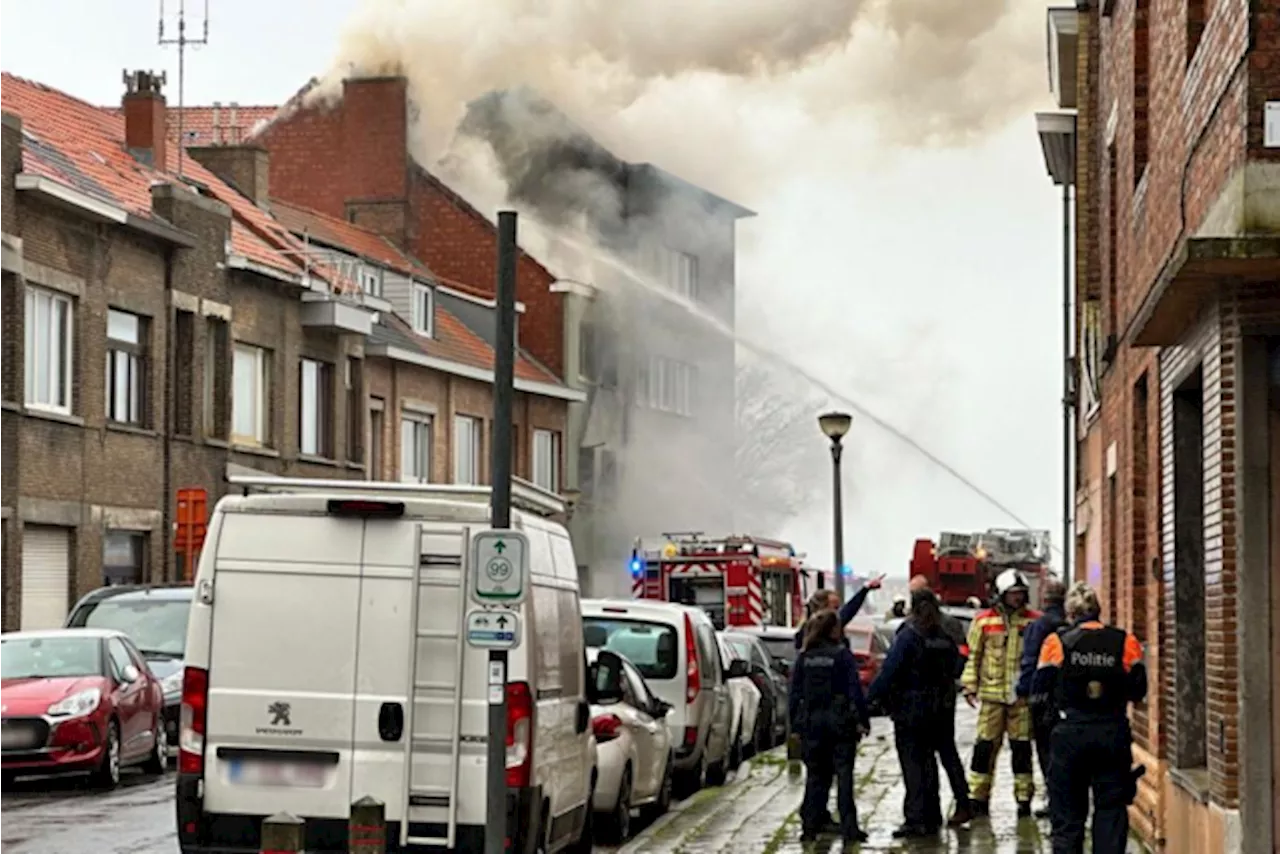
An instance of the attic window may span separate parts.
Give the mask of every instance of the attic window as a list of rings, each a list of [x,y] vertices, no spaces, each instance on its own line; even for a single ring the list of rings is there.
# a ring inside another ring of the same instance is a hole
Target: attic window
[[[366,265],[362,265],[359,270],[359,278],[360,286],[363,292],[369,295],[377,297],[381,297],[382,293],[382,273],[380,269]]]
[[[426,284],[415,282],[412,287],[412,322],[414,331],[421,335],[429,337],[433,336],[434,318],[434,295],[430,287]]]

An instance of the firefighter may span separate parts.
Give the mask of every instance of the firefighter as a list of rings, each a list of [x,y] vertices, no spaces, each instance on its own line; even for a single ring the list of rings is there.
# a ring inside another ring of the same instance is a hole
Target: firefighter
[[[802,741],[802,756],[806,769],[805,791],[800,811],[803,842],[814,841],[831,820],[827,807],[833,776],[837,785],[837,801],[840,817],[839,831],[846,843],[866,842],[867,835],[859,828],[854,793],[853,770],[858,741],[870,730],[870,721],[856,659],[843,641],[841,620],[836,611],[825,610],[807,620],[803,648],[793,667],[789,695],[789,716]]]
[[[1066,614],[1069,624],[1046,638],[1040,652],[1032,692],[1054,694],[1059,719],[1053,730],[1049,787],[1053,854],[1082,854],[1091,793],[1093,799],[1092,854],[1122,854],[1126,849],[1129,824],[1127,808],[1136,799],[1137,781],[1145,771],[1144,766],[1132,767],[1132,738],[1127,716],[1127,705],[1146,699],[1147,679],[1141,644],[1132,633],[1102,624],[1097,594],[1087,583],[1076,583],[1066,597]]]
[[[1052,695],[1032,692],[1033,680],[1043,642],[1048,636],[1055,633],[1067,623],[1064,608],[1066,588],[1062,582],[1054,580],[1046,584],[1043,592],[1044,610],[1041,616],[1027,629],[1024,640],[1017,691],[1018,696],[1027,700],[1030,706],[1033,739],[1042,774],[1046,782],[1050,777],[1051,733],[1057,718]],[[1046,817],[1050,814],[1046,808],[1035,812],[1037,819]]]
[[[963,666],[958,646],[945,627],[937,597],[926,587],[912,593],[911,614],[897,634],[879,673],[869,689],[869,702],[886,704],[894,724],[895,745],[902,770],[905,789],[903,809],[905,823],[892,834],[896,839],[935,835],[942,825],[937,764],[948,746],[954,751],[955,682]],[[960,776],[960,788],[954,792],[957,804],[952,826],[969,821],[968,790]]]
[[[982,815],[988,811],[997,755],[1004,737],[1008,735],[1019,818],[1029,816],[1034,792],[1030,716],[1028,702],[1016,696],[1015,687],[1019,672],[1023,635],[1029,624],[1041,615],[1027,608],[1028,585],[1020,572],[1009,569],[1000,573],[995,582],[996,605],[974,617],[968,640],[970,654],[961,681],[966,700],[970,706],[979,708],[976,740],[970,766],[971,801],[975,814]]]
[[[853,619],[861,608],[870,592],[880,588],[884,578],[882,574],[869,580],[846,602],[842,604],[835,590],[819,589],[812,594],[806,604],[806,611],[810,616],[828,610],[837,611],[842,629]],[[806,634],[807,620],[795,633],[795,649],[801,649]],[[848,646],[847,638],[843,643]]]

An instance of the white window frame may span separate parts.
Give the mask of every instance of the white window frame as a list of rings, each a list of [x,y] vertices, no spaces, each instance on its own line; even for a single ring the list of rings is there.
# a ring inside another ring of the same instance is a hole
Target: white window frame
[[[560,480],[562,449],[561,434],[557,431],[542,429],[534,429],[532,437],[532,476],[534,484],[542,488],[558,494],[560,490]]]
[[[666,272],[667,283],[673,292],[691,301],[697,301],[699,296],[699,260],[696,255],[678,250],[668,249],[668,268]]]
[[[696,382],[696,369],[692,365],[660,356],[652,356],[649,361],[639,401],[650,409],[688,417],[693,415],[694,386]]]
[[[75,303],[71,297],[57,292],[39,288],[27,287],[24,299],[24,325],[25,347],[24,353],[25,401],[28,408],[70,415],[72,408],[72,398],[75,315]],[[44,318],[37,317],[41,303],[45,306]],[[58,306],[64,309],[60,325],[57,316]],[[44,362],[44,377],[39,376],[41,358]],[[56,357],[59,353],[62,359],[60,365]]]
[[[411,283],[412,315],[412,325],[415,332],[426,337],[432,337],[434,333],[434,292],[430,286],[416,281]]]
[[[146,383],[147,375],[145,353],[146,318],[124,310],[108,308],[107,343],[105,365],[105,410],[107,419],[116,423],[143,427],[146,403]],[[133,326],[132,334],[117,335],[112,332],[112,320],[131,322]]]
[[[480,418],[460,414],[453,417],[453,483],[465,485],[479,485],[481,480],[481,448],[483,433],[483,426]]]
[[[332,433],[332,406],[328,405],[332,398],[332,390],[326,387],[331,381],[331,364],[305,357],[300,359],[299,380],[299,452],[308,456],[328,457],[332,452],[329,446]]]
[[[232,370],[232,407],[231,430],[233,442],[244,445],[265,446],[269,445],[271,384],[270,367],[271,353],[266,349],[242,342],[235,342],[233,347]],[[253,379],[250,393],[254,398],[248,417],[252,422],[251,433],[240,432],[239,413],[244,403],[239,398],[240,384],[237,375],[237,367],[241,356],[252,360]]]
[[[372,265],[362,264],[359,268],[359,280],[362,291],[370,296],[381,297],[383,288],[383,275],[381,269]]]
[[[432,455],[432,445],[434,430],[434,419],[431,414],[402,408],[400,422],[400,481],[408,483],[431,483]]]

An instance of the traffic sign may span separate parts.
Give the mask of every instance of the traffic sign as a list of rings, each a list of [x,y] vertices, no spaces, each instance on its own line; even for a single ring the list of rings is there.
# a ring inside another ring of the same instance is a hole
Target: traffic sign
[[[519,646],[520,636],[519,614],[505,610],[475,610],[468,613],[467,628],[467,642],[471,647],[494,649],[511,649]]]
[[[524,602],[528,580],[528,539],[519,531],[495,529],[481,532],[474,536],[472,542],[472,596],[479,603],[516,605]]]

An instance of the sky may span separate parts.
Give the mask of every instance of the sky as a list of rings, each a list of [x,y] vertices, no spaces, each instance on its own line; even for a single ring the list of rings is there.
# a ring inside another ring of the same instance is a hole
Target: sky
[[[628,159],[653,162],[757,211],[739,230],[737,329],[743,342],[761,342],[840,394],[835,398],[783,365],[775,371],[795,383],[797,407],[813,407],[812,445],[795,448],[795,476],[815,485],[811,499],[780,532],[817,565],[830,565],[832,533],[828,457],[815,417],[823,408],[863,408],[896,425],[1035,528],[1048,528],[1061,546],[1061,196],[1045,174],[1033,112],[1049,108],[1042,6],[1006,0],[862,0],[815,0],[802,26],[786,0],[578,4],[570,0],[365,0],[211,1],[208,43],[187,53],[185,103],[281,104],[313,76],[325,77],[382,50],[406,63],[422,97],[427,149],[453,124],[449,111],[469,86],[529,76]],[[905,574],[914,538],[1019,524],[867,418],[856,415],[844,459],[845,559],[857,574]],[[177,52],[157,45],[157,3],[3,0],[0,66],[101,105],[120,102],[123,68],[167,70],[170,103],[177,101]],[[200,36],[203,2],[188,2],[188,35]],[[168,36],[174,36],[176,0],[167,0]],[[550,9],[551,21],[533,19],[529,9]]]

